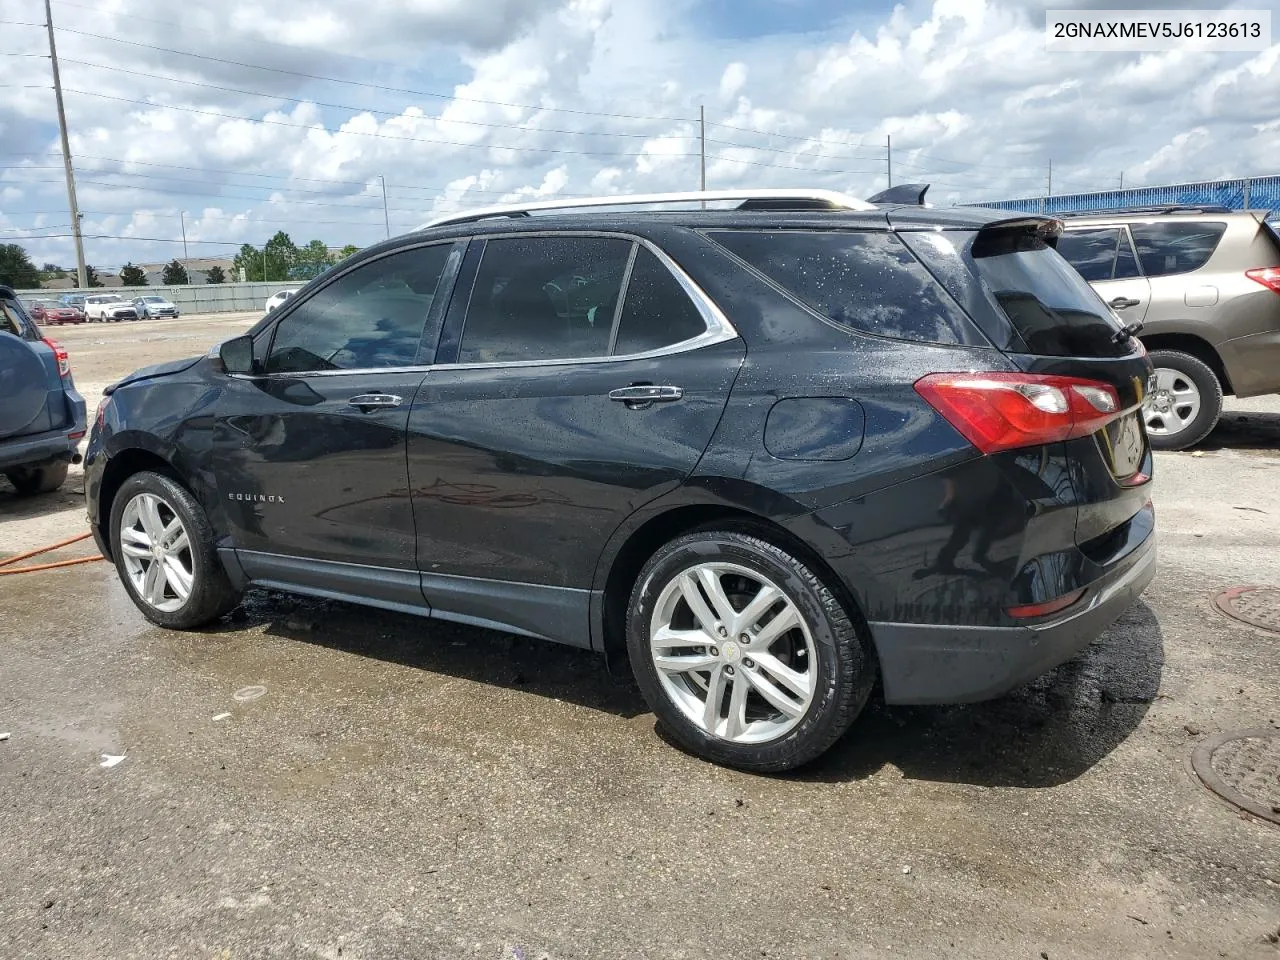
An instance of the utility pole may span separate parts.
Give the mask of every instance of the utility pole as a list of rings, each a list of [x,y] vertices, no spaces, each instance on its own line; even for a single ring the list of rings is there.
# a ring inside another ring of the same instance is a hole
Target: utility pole
[[[52,67],[52,73],[64,164],[67,190],[77,261],[77,286],[82,289],[87,288],[87,278],[82,233],[81,219],[78,209],[74,177],[60,78],[50,0],[45,0],[47,26]]]
[[[267,263],[266,246],[264,243],[264,247],[262,252],[263,262],[263,282],[266,282],[268,280],[267,273]]]
[[[180,211],[180,221],[181,225],[184,254],[184,265],[185,267],[185,262],[189,257],[187,245],[187,241],[185,231],[185,211]]]
[[[700,191],[706,192],[706,140],[705,105],[700,105]],[[701,203],[702,208],[706,209],[706,202],[704,199]]]
[[[390,239],[391,236],[389,224],[389,214],[388,210],[385,177],[380,175],[379,179],[381,183],[383,204],[384,208],[384,220],[386,232],[386,238]]]
[[[1124,189],[1124,173],[1122,169],[1119,178],[1119,189],[1122,190]]]
[[[1052,161],[1050,157],[1048,164],[1048,177],[1047,196],[1052,197]]]
[[[891,136],[887,134],[887,153],[886,157],[887,175],[887,186],[892,188],[892,172],[891,161],[892,155]]]

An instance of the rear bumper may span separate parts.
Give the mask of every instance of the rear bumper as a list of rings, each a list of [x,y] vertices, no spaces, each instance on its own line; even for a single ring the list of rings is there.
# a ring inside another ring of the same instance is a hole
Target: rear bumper
[[[928,625],[881,622],[870,622],[884,680],[885,701],[892,704],[930,704],[975,702],[998,697],[1077,655],[1122,615],[1153,579],[1156,567],[1155,534],[1092,584],[1078,608],[1068,615],[1046,623],[1015,627]]]
[[[71,460],[76,454],[79,441],[71,439],[68,435],[71,431],[61,429],[18,439],[0,441],[0,470],[58,460]],[[83,418],[82,416],[77,430],[83,430]]]
[[[1218,349],[1235,395],[1241,398],[1280,392],[1280,331],[1268,331],[1230,340],[1220,343]]]

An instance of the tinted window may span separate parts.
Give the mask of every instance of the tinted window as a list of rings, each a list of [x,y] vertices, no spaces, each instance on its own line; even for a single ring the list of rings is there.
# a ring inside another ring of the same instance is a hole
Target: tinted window
[[[1137,247],[1137,253],[1144,273],[1149,277],[1183,273],[1198,269],[1207,262],[1224,234],[1227,224],[1220,222],[1175,222],[1132,224],[1130,228]]]
[[[712,237],[821,315],[840,325],[880,336],[940,343],[988,344],[895,235],[884,233],[835,231],[825,232],[780,231],[776,232],[715,231]]]
[[[1029,353],[1045,356],[1122,356],[1130,352],[1131,344],[1114,342],[1120,327],[1104,304],[1080,274],[1039,236],[1023,230],[1001,230],[979,233],[970,250],[980,279],[1023,339]]]
[[[1059,253],[1068,260],[1086,280],[1091,282],[1108,281],[1114,278],[1121,230],[1113,228],[1065,232],[1059,239],[1056,247]]]
[[[628,240],[570,236],[498,239],[487,241],[464,322],[458,362],[498,362],[598,357],[607,355],[621,288],[632,245]]]
[[[277,325],[266,367],[267,372],[297,372],[403,366],[415,364],[425,323],[452,246],[445,244],[401,252],[363,265],[320,290],[300,304]]]
[[[613,355],[628,355],[666,347],[696,337],[705,332],[706,324],[697,308],[672,274],[651,251],[642,247],[638,253],[628,285]]]
[[[1114,279],[1128,279],[1140,276],[1137,260],[1133,250],[1131,239],[1127,230],[1121,230]]]

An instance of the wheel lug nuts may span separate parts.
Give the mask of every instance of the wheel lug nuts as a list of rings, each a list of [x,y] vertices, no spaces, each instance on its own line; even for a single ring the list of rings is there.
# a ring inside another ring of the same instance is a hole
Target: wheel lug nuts
[[[719,656],[719,649],[714,646],[710,648],[710,655],[715,656]]]
[[[748,634],[744,633],[739,638],[741,643],[745,645],[751,643],[751,638]]]
[[[727,629],[722,625],[717,625],[717,631],[718,635],[722,637],[727,637]]]
[[[755,667],[754,661],[748,658],[743,661],[744,667],[750,669]]]
[[[726,666],[725,670],[726,674],[731,676],[734,675],[734,668],[731,666]]]

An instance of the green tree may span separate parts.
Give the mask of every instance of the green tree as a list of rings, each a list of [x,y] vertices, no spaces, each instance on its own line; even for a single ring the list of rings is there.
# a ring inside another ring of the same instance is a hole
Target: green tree
[[[353,244],[347,244],[339,251],[338,258],[339,260],[343,260],[359,252],[361,248]]]
[[[86,264],[85,270],[86,272],[86,280],[88,288],[100,288],[104,286],[103,282],[98,277],[95,268],[91,265]]]
[[[248,243],[242,245],[239,252],[232,262],[237,275],[241,275],[247,281],[261,281],[265,279],[263,271],[265,266],[262,251]]]
[[[265,245],[264,249],[266,264],[266,280],[273,281],[285,280],[289,278],[289,271],[297,264],[298,249],[287,233],[279,230]]]
[[[297,251],[294,266],[291,272],[291,276],[301,279],[310,279],[322,273],[333,265],[333,259],[326,245],[323,241],[317,239],[311,241],[307,246]]]
[[[223,269],[218,265],[212,265],[206,273],[206,284],[223,284],[226,280]]]
[[[120,275],[122,285],[129,287],[145,286],[148,285],[147,277],[144,271],[130,262],[125,265],[121,270]]]
[[[186,285],[190,282],[187,270],[179,260],[175,259],[164,267],[162,278],[162,283],[166,285]]]
[[[40,284],[39,272],[30,259],[24,248],[17,244],[0,244],[0,283],[16,288],[25,289],[37,289]]]

